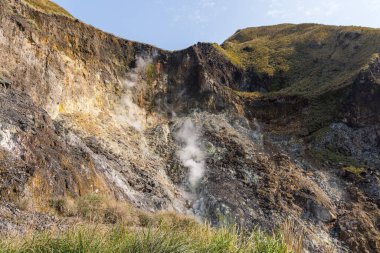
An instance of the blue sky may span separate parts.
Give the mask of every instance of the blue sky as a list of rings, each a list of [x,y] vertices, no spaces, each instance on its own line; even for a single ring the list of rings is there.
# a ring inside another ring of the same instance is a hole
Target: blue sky
[[[298,0],[78,0],[55,0],[55,2],[67,9],[73,15],[83,21],[101,29],[127,39],[148,43],[169,50],[183,49],[199,41],[221,43],[230,36],[238,29],[247,27],[268,25],[282,23],[302,23],[306,22],[341,25],[356,25],[374,27],[380,27],[380,0],[308,0],[304,1]]]

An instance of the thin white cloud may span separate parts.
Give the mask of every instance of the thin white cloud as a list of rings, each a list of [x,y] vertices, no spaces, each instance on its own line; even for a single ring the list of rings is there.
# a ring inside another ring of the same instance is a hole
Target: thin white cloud
[[[271,17],[274,18],[278,17],[282,18],[286,18],[288,15],[288,11],[286,7],[286,1],[276,0],[271,0],[269,4],[269,9],[266,14]]]
[[[298,0],[294,1],[278,0],[270,0],[268,11],[266,12],[267,16],[274,18],[293,18],[297,17],[314,18],[323,18],[332,16],[338,13],[341,9],[344,2],[341,0],[321,0],[313,2],[309,1],[304,1]]]
[[[187,16],[188,20],[189,20],[195,23],[203,23],[207,21],[207,18],[206,17],[202,15],[201,11],[198,9],[196,9]]]
[[[212,0],[200,0],[200,3],[199,3],[202,8],[207,8],[214,7],[216,4],[216,2]]]
[[[271,9],[267,11],[267,15],[274,18],[277,17],[286,18],[287,16],[287,12],[284,10],[278,9],[272,8],[274,9]]]
[[[173,21],[176,22],[191,22],[197,24],[204,24],[208,22],[209,20],[209,13],[215,8],[223,8],[223,5],[220,3],[218,3],[214,0],[197,0],[189,4],[184,4],[181,9],[175,9],[175,15],[173,15]]]

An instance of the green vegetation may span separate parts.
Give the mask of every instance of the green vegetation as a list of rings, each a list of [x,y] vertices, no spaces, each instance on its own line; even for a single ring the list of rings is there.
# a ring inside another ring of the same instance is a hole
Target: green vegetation
[[[49,200],[49,205],[51,209],[51,213],[55,215],[67,217],[76,217],[82,220],[93,223],[106,224],[126,223],[136,226],[145,225],[153,222],[153,217],[148,213],[132,208],[128,203],[121,203],[96,194],[92,194],[75,199],[63,198],[53,199]]]
[[[25,239],[21,241],[11,239],[0,242],[0,252],[92,252],[105,252],[158,253],[195,252],[206,252],[210,253],[217,252],[241,252],[284,253],[289,252],[281,237],[275,236],[271,237],[257,231],[249,235],[244,236],[240,235],[233,229],[221,229],[215,230],[207,226],[189,227],[174,226],[170,227],[163,226],[156,228],[128,228],[119,224],[113,227],[104,227],[100,226],[90,227],[81,227],[61,233],[42,233]]]
[[[238,52],[235,52],[232,47],[227,50],[218,45],[219,44],[213,43],[213,47],[215,48],[223,55],[233,64],[237,66],[242,67],[243,65],[240,59],[239,58]]]
[[[319,142],[319,141],[323,139],[328,132],[329,134],[330,128],[331,127],[326,127],[322,128],[315,132],[311,135],[311,138]]]
[[[303,233],[295,229],[294,224],[287,222],[280,228],[280,232],[270,235],[259,230],[255,230],[251,233],[239,231],[235,228],[212,228],[208,225],[198,223],[191,218],[186,217],[171,213],[149,213],[133,208],[127,204],[108,200],[102,196],[90,195],[77,200],[61,199],[49,201],[53,211],[58,212],[65,216],[74,216],[79,224],[64,231],[48,231],[27,235],[21,241],[19,237],[6,236],[0,239],[0,253],[27,252],[129,252],[137,253],[192,252],[205,252],[209,253],[218,252],[239,252],[276,253],[301,252]]]
[[[234,93],[241,97],[248,98],[257,98],[262,96],[262,93],[258,92],[246,92],[238,91],[234,90]]]
[[[154,80],[156,77],[156,69],[154,64],[151,63],[147,65],[146,70],[146,74],[145,72],[147,81],[148,84],[152,84]]]
[[[241,66],[247,70],[253,71],[260,77],[271,78],[272,82],[270,91],[274,92],[278,91],[282,94],[295,94],[307,96],[317,96],[328,91],[336,90],[351,84],[353,79],[373,58],[375,53],[380,51],[380,31],[376,29],[357,27],[341,27],[312,24],[293,25],[288,24],[274,26],[242,29],[237,32],[222,44],[223,53],[235,64]]]
[[[332,149],[331,149],[325,148],[327,149],[315,149],[311,151],[311,155],[316,159],[320,161],[328,161],[335,164],[342,163],[347,164],[351,164],[355,163],[355,160],[351,157],[346,156],[337,152]]]
[[[241,97],[249,100],[260,99],[279,99],[290,96],[305,102],[301,125],[310,134],[327,126],[341,116],[342,108],[353,83],[363,69],[367,68],[374,59],[379,56],[380,46],[380,29],[376,29],[360,27],[345,27],[310,24],[295,25],[291,24],[282,24],[273,26],[249,28],[238,31],[220,46],[215,46],[227,59],[246,73],[246,81],[252,78],[255,85],[262,83],[269,92],[265,93],[235,92]],[[323,151],[324,155],[318,154],[318,156],[328,157],[334,160],[340,160],[340,155],[333,152]]]
[[[64,9],[58,5],[48,0],[21,0],[30,6],[35,9],[43,12],[47,14],[51,14],[60,15],[68,17],[73,18],[71,14],[69,13]]]
[[[366,170],[364,168],[360,167],[350,166],[346,166],[348,167],[343,167],[342,170],[349,172],[356,175],[356,176],[360,177],[361,173],[362,173]]]
[[[309,99],[309,105],[305,115],[304,124],[307,128],[309,132],[313,132],[325,127],[335,119],[337,119],[343,103],[341,100],[345,97],[335,92],[331,92],[317,97],[313,97]]]

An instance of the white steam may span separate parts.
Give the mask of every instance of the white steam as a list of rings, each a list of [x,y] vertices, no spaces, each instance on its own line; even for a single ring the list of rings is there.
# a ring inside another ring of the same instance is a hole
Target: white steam
[[[146,115],[145,111],[133,102],[132,94],[128,91],[125,95],[123,95],[120,101],[121,110],[119,111],[124,111],[121,113],[116,115],[118,120],[127,124],[131,126],[138,131],[142,131],[143,129],[143,123],[145,119],[145,115]]]
[[[253,123],[256,129],[255,130],[253,135],[254,139],[259,146],[262,147],[263,147],[264,143],[264,138],[261,127],[257,119],[255,117]]]
[[[145,74],[147,70],[148,65],[152,64],[152,59],[147,59],[140,57],[139,56],[136,60],[136,67],[133,69],[131,71],[128,75],[124,84],[124,88],[128,89],[135,88],[141,88],[141,84],[143,83],[143,77]]]
[[[146,114],[145,110],[134,103],[133,98],[136,97],[136,94],[141,94],[145,87],[145,82],[142,77],[145,75],[148,64],[152,63],[152,59],[146,59],[139,57],[141,58],[137,58],[136,67],[127,75],[126,79],[122,85],[124,89],[124,93],[119,101],[115,107],[115,117],[118,121],[126,124],[132,127],[138,131],[142,131],[146,120]]]
[[[189,118],[183,124],[177,133],[177,137],[182,143],[183,141],[184,146],[178,153],[178,157],[179,157],[183,165],[189,169],[189,175],[188,180],[192,189],[195,189],[198,184],[204,175],[205,171],[205,156],[200,147],[199,138],[197,129]]]

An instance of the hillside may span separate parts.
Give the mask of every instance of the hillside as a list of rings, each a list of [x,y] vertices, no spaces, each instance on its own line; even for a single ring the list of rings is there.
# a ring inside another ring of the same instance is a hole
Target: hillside
[[[262,100],[291,99],[294,103],[309,104],[304,109],[308,111],[300,118],[300,131],[308,134],[325,127],[333,121],[342,120],[351,120],[352,116],[348,117],[344,113],[347,101],[357,87],[358,78],[365,72],[372,72],[371,66],[377,64],[380,41],[380,29],[360,27],[341,27],[312,24],[293,25],[292,23],[274,26],[242,29],[238,31],[220,46],[216,46],[233,64],[241,70],[241,74],[236,82],[241,96],[249,98],[258,98]],[[355,122],[348,122],[353,125],[361,125],[366,124],[366,119],[359,120],[355,118]],[[373,113],[370,117],[378,119],[377,113]],[[379,107],[376,102],[373,106],[378,111]]]
[[[357,27],[341,27],[312,24],[293,25],[289,24],[275,26],[243,29],[237,32],[222,44],[222,48],[232,57],[238,59],[235,64],[243,67],[245,71],[258,75],[258,85],[267,83],[269,87],[261,87],[270,92],[278,91],[287,94],[298,94],[308,96],[317,95],[328,91],[342,88],[352,83],[354,78],[374,59],[378,57],[380,37],[380,29]]]
[[[116,37],[79,21],[49,0],[0,0],[0,231],[7,235],[38,231],[49,233],[37,236],[42,245],[34,244],[35,240],[25,237],[25,245],[53,250],[65,245],[80,246],[81,230],[69,230],[77,223],[84,224],[84,234],[92,235],[91,225],[102,227],[93,235],[96,241],[105,238],[98,250],[115,250],[116,245],[127,250],[129,246],[121,238],[127,234],[128,242],[137,247],[155,242],[145,232],[152,230],[169,252],[219,252],[229,252],[243,244],[247,252],[263,247],[261,252],[268,252],[272,246],[279,252],[302,247],[310,252],[378,252],[380,248],[380,102],[380,62],[378,57],[380,30],[356,27],[339,27],[310,24],[294,25],[288,24],[239,30],[221,45],[200,43],[183,50],[171,52],[145,44]],[[0,246],[11,252],[22,246],[12,243],[12,239],[0,241]],[[191,240],[195,234],[203,234],[208,241]],[[213,229],[235,225],[237,230]],[[209,223],[213,228],[197,224],[194,220]],[[117,234],[115,242],[105,234]],[[280,229],[277,235],[266,235]]]

